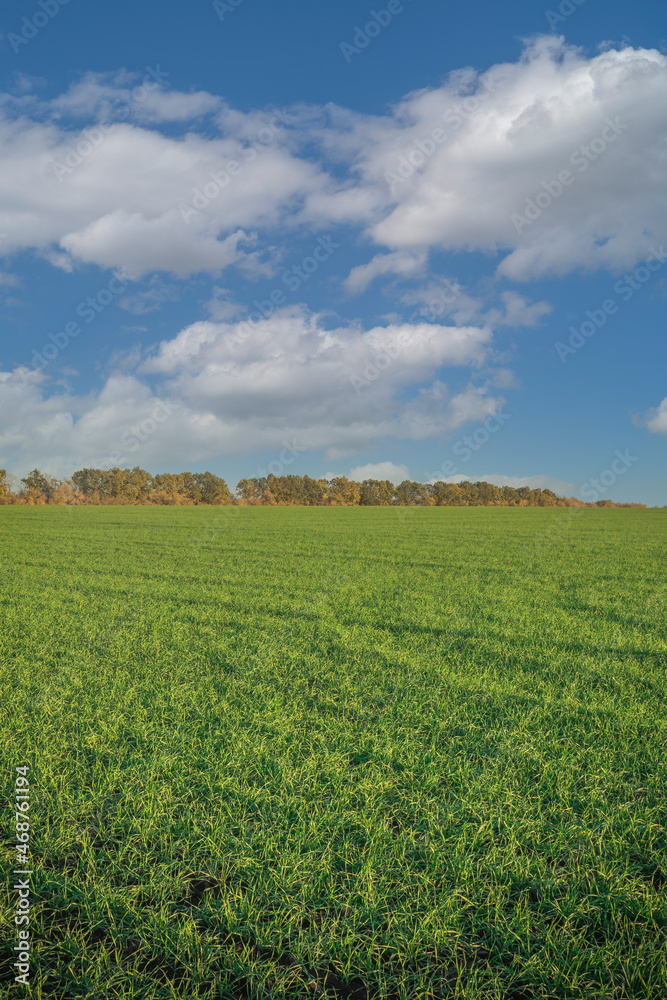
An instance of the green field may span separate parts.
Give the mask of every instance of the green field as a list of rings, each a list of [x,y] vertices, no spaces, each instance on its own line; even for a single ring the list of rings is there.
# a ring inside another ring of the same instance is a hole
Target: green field
[[[4,692],[1,735],[5,787],[13,795],[15,765],[30,764],[34,958],[29,988],[13,983],[14,893],[2,889],[0,996],[65,998],[252,997],[445,998],[667,998],[666,511],[481,508],[300,508],[0,507],[0,645]],[[6,866],[14,866],[14,799],[3,802],[1,839]]]

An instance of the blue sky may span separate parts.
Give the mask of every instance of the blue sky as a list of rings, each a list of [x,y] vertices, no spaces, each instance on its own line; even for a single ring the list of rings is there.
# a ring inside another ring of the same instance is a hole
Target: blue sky
[[[257,0],[129,5],[24,0],[3,5],[0,216],[0,464],[19,476],[35,466],[60,476],[82,466],[141,465],[154,471],[208,468],[234,483],[265,471],[418,479],[465,478],[550,486],[559,492],[666,505],[667,392],[664,327],[667,280],[666,130],[667,64],[664,19],[654,2],[495,5],[489,2],[293,3],[287,6]]]

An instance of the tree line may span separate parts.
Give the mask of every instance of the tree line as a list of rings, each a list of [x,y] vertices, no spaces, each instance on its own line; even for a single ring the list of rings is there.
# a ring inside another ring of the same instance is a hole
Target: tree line
[[[5,471],[0,469],[0,503],[49,504],[66,505],[79,504],[92,505],[117,504],[191,505],[206,504],[211,505],[230,504],[234,500],[225,480],[209,472],[199,473],[164,473],[153,475],[137,466],[131,469],[112,468],[107,470],[83,468],[66,479],[55,479],[35,469],[22,479],[18,488],[12,488]]]
[[[586,503],[576,498],[560,496],[548,489],[501,486],[486,482],[437,483],[425,484],[406,480],[397,486],[387,480],[367,479],[359,483],[340,476],[329,480],[295,475],[241,479],[233,495],[223,479],[209,472],[161,473],[154,475],[136,466],[131,469],[82,469],[65,479],[55,479],[35,469],[16,484],[0,468],[0,504],[57,505],[226,505],[305,506],[497,506],[520,507],[646,507],[636,503],[613,503],[610,499]]]

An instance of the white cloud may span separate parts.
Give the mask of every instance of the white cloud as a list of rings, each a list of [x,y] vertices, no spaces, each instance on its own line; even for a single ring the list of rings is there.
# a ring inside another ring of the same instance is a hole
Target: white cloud
[[[356,325],[327,330],[318,316],[298,307],[286,308],[257,324],[199,322],[159,345],[158,349],[131,373],[111,375],[99,393],[79,398],[68,393],[49,393],[49,379],[32,375],[26,380],[18,373],[0,379],[0,427],[8,428],[0,436],[0,449],[12,465],[38,464],[55,473],[81,464],[111,463],[109,455],[125,450],[129,464],[168,465],[283,448],[285,439],[295,443],[299,451],[323,450],[329,460],[366,451],[371,443],[385,439],[422,440],[447,434],[468,422],[482,420],[504,403],[493,395],[493,384],[474,385],[466,368],[478,369],[490,350],[490,330],[429,325],[377,327],[366,331]],[[122,437],[148,419],[162,396],[179,405],[168,421],[160,422],[130,454]],[[440,379],[444,366],[461,369],[455,380],[464,384],[453,390]],[[368,365],[375,365],[377,373],[359,390],[352,379],[371,374]],[[153,390],[141,379],[151,375]],[[377,368],[381,356],[390,363]],[[127,372],[132,356],[123,365]]]
[[[662,401],[657,408],[650,410],[644,419],[637,418],[635,421],[638,425],[646,427],[650,432],[667,435],[667,397]]]
[[[457,325],[465,325],[481,317],[485,307],[484,299],[466,291],[458,281],[441,276],[422,286],[408,290],[402,294],[402,301],[409,305],[419,306],[418,315],[433,321],[439,322],[449,315]]]
[[[459,282],[442,277],[437,281],[433,280],[423,287],[407,290],[401,297],[406,304],[420,306],[417,315],[425,317],[432,321],[440,321],[449,315],[458,326],[473,323],[489,325],[493,327],[507,326],[512,327],[532,327],[538,325],[542,319],[552,311],[552,306],[546,301],[532,303],[526,298],[513,291],[504,291],[499,294],[500,304],[489,308],[489,303],[495,299],[496,289],[488,287],[488,280],[481,283],[486,286],[481,295],[465,291]]]
[[[76,396],[66,391],[48,394],[45,380],[38,375],[19,372],[0,374],[0,448],[9,467],[21,475],[35,466],[53,475],[66,475],[83,466],[98,466],[151,464],[158,468],[168,467],[180,461],[191,463],[216,453],[216,427],[196,413],[185,411],[177,399],[173,413],[169,412],[147,385],[130,375],[115,375],[108,379],[98,394]]]
[[[552,35],[533,42],[518,62],[494,66],[481,75],[471,70],[456,72],[440,87],[411,93],[385,117],[361,116],[339,109],[322,128],[325,146],[355,165],[362,186],[384,193],[383,208],[367,219],[368,233],[376,243],[396,251],[432,247],[459,250],[510,253],[500,262],[499,273],[518,281],[581,269],[622,268],[645,256],[651,243],[667,236],[667,207],[655,198],[656,186],[667,177],[663,145],[655,140],[664,130],[667,57],[655,50],[625,48],[606,51],[591,59]],[[573,179],[534,220],[516,228],[511,215],[525,213],[527,198],[547,202],[545,183],[557,194],[559,172],[568,169]]]
[[[379,254],[373,257],[368,263],[354,267],[344,282],[346,289],[353,294],[358,294],[364,291],[379,275],[394,274],[404,277],[412,276],[424,270],[427,257],[426,253],[410,251],[398,251],[390,254]]]
[[[178,301],[180,296],[178,287],[173,283],[167,283],[155,274],[150,280],[146,289],[124,297],[118,301],[121,308],[135,315],[142,315],[160,309],[164,303]]]
[[[503,304],[503,310],[491,310],[485,317],[487,322],[495,326],[524,327],[532,327],[538,325],[542,318],[549,314],[552,310],[551,304],[545,301],[530,303],[522,296],[512,291],[503,291],[500,297]]]
[[[348,289],[360,290],[381,274],[416,275],[429,248],[492,253],[501,256],[498,273],[518,281],[583,269],[627,267],[648,254],[650,245],[667,239],[667,205],[654,195],[666,174],[663,140],[667,57],[654,49],[610,49],[590,58],[551,35],[530,44],[518,62],[498,65],[481,74],[465,69],[451,75],[442,86],[413,92],[385,116],[365,116],[340,108],[298,107],[290,117],[266,110],[239,113],[208,93],[183,94],[156,83],[150,92],[134,74],[88,74],[57,100],[40,102],[31,94],[0,100],[0,228],[3,253],[34,249],[64,268],[80,261],[145,274],[159,269],[180,274],[217,271],[236,261],[258,269],[262,259],[249,248],[256,233],[270,246],[299,226],[355,225],[383,251],[349,274]],[[127,115],[76,161],[84,127],[94,128],[120,105],[129,107]],[[532,219],[516,227],[511,217],[525,216],[527,200],[549,201],[547,189],[558,192],[558,174],[567,168],[574,180]],[[197,134],[202,116],[214,112],[209,128],[219,128],[220,135]],[[183,135],[161,134],[162,122],[180,123]],[[186,222],[180,211],[207,190]],[[77,115],[77,131],[62,125]],[[211,174],[224,178],[217,193]]]
[[[50,108],[57,113],[95,120],[118,120],[119,114],[129,119],[149,123],[188,121],[218,111],[222,104],[222,99],[203,91],[188,93],[163,89],[169,75],[156,66],[145,74],[122,72],[112,73],[88,73],[79,81],[73,84],[66,93],[51,102]]]
[[[408,468],[404,465],[398,465],[389,461],[378,463],[374,463],[358,466],[350,470],[347,478],[353,481],[361,482],[367,479],[383,480],[387,480],[396,485],[398,485],[405,480],[409,480],[410,476]]]
[[[488,407],[498,405],[484,388],[471,388],[452,394],[433,374],[443,366],[479,366],[487,355],[491,338],[490,329],[442,327],[430,324],[378,327],[365,331],[356,326],[327,330],[318,317],[299,307],[286,307],[257,324],[199,322],[185,329],[177,337],[160,345],[158,353],[143,364],[141,372],[167,376],[169,391],[175,391],[191,406],[206,410],[230,428],[234,451],[247,451],[281,442],[286,435],[297,438],[303,450],[324,449],[331,459],[366,449],[369,440],[387,437],[422,439],[441,433],[486,413]]]
[[[183,276],[194,271],[220,270],[228,266],[240,257],[239,248],[248,243],[248,236],[240,230],[222,240],[191,229],[182,231],[180,243],[174,237],[183,223],[177,208],[155,218],[148,218],[141,212],[130,213],[120,210],[105,215],[84,229],[62,237],[61,244],[72,256],[85,263],[93,263],[109,269],[125,269],[137,277],[149,270],[162,270]]]
[[[205,308],[209,315],[211,320],[215,322],[226,321],[234,318],[240,315],[243,311],[243,307],[232,298],[232,294],[230,290],[215,285],[212,290],[212,295],[209,301],[205,303]]]
[[[384,386],[419,382],[429,377],[436,368],[445,365],[480,365],[487,355],[492,337],[490,328],[441,326],[436,324],[392,325],[364,331],[359,325],[328,330],[321,325],[320,317],[301,306],[279,308],[272,316],[258,322],[222,323],[200,322],[186,328],[172,340],[161,342],[157,353],[143,365],[144,372],[201,374],[208,366],[233,370],[237,376],[246,373],[251,384],[259,373],[252,367],[256,364],[269,366],[273,377],[281,365],[285,365],[285,377],[294,363],[327,371],[332,364],[352,388],[351,377],[357,375],[362,379],[369,365],[378,373],[366,375],[370,383]]]
[[[59,124],[6,116],[0,116],[0,232],[5,235],[0,248],[7,255],[29,248],[39,251],[57,266],[71,269],[75,262],[93,263],[105,268],[122,268],[138,276],[159,270],[185,275],[198,272],[216,272],[236,261],[259,270],[262,256],[253,248],[258,227],[271,228],[296,215],[307,194],[329,183],[321,168],[288,152],[285,126],[276,118],[265,117],[270,142],[263,146],[234,133],[211,139],[188,131],[181,139],[127,123],[115,123],[105,132],[92,121],[89,129],[65,130]]]

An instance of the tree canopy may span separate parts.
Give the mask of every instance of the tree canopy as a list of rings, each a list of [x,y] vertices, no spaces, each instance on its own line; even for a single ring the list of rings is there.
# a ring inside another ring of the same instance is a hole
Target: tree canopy
[[[136,466],[131,469],[112,469],[85,468],[74,472],[71,478],[59,480],[34,469],[21,480],[21,487],[16,492],[11,489],[5,470],[0,469],[0,503],[48,504],[217,505],[314,506],[483,506],[540,507],[587,506],[645,507],[641,504],[615,504],[609,499],[587,504],[577,499],[559,496],[549,489],[504,486],[499,487],[491,483],[466,481],[458,483],[438,482],[427,484],[406,480],[396,486],[388,480],[349,481],[345,476],[327,480],[295,475],[246,478],[238,482],[234,496],[224,480],[210,472],[151,473]]]

